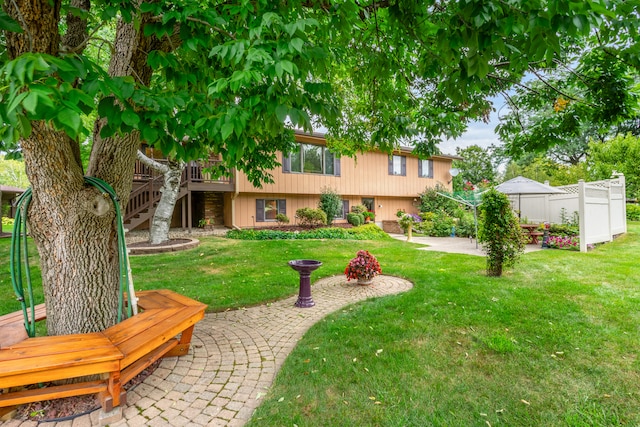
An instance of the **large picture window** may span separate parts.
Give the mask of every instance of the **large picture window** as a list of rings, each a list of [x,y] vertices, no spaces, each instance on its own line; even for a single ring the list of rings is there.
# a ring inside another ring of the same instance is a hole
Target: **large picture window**
[[[308,144],[298,144],[297,148],[287,156],[283,156],[283,171],[287,173],[309,173],[340,176],[340,168],[339,157],[335,156],[330,150],[323,146]]]
[[[418,159],[418,173],[419,177],[429,178],[433,178],[433,160],[422,160]]]
[[[261,222],[276,221],[276,215],[279,213],[286,214],[286,199],[256,199],[256,222]]]

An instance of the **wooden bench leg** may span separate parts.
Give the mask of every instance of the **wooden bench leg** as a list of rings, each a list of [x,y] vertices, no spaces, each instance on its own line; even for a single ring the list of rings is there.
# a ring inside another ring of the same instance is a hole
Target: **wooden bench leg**
[[[107,382],[107,392],[100,393],[99,397],[103,411],[107,413],[112,411],[116,407],[126,404],[126,391],[122,387],[120,380],[120,371],[110,372]]]
[[[182,332],[178,343],[176,347],[175,347],[170,351],[165,354],[165,357],[178,356],[176,357],[187,355],[189,350],[195,324]]]

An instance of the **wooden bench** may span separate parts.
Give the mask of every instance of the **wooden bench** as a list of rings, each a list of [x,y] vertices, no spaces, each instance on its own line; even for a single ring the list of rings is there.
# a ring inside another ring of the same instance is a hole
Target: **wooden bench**
[[[42,400],[97,393],[104,411],[108,412],[126,402],[126,396],[122,387],[144,369],[164,356],[180,356],[188,353],[195,324],[204,317],[206,305],[168,290],[144,291],[137,294],[142,312],[101,332],[74,335],[28,338],[7,347],[0,348],[0,383],[7,391],[0,395],[0,408]],[[16,390],[10,388],[94,375],[98,375],[99,379],[93,379],[77,383]]]
[[[9,345],[20,342],[28,338],[28,335],[24,326],[24,316],[22,311],[15,312],[0,316],[0,349]],[[46,319],[46,309],[44,304],[39,304],[34,307],[35,319],[36,322]],[[30,310],[28,310],[28,315],[31,316]]]

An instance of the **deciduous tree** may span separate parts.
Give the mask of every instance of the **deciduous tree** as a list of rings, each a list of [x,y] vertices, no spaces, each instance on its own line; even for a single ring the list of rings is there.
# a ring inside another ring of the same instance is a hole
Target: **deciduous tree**
[[[418,154],[433,154],[441,137],[461,134],[467,120],[485,115],[491,105],[484,99],[519,82],[525,72],[553,63],[565,46],[591,34],[598,24],[604,42],[636,29],[633,3],[620,0],[605,3],[601,0],[544,2],[517,0],[508,2],[472,0],[435,2],[395,1],[228,1],[3,0],[0,26],[4,30],[0,114],[3,141],[19,140],[33,192],[29,227],[40,254],[50,334],[89,332],[108,327],[116,321],[118,278],[113,208],[105,207],[103,194],[85,184],[84,175],[100,178],[112,185],[124,205],[131,190],[134,159],[141,140],[185,161],[212,152],[222,155],[221,175],[232,166],[245,171],[255,184],[271,178],[267,171],[278,165],[276,151],[288,151],[293,145],[293,127],[311,130],[314,124],[323,124],[347,154],[374,147],[388,151],[402,142],[414,143]],[[82,166],[79,146],[88,134],[94,139],[87,169]],[[106,24],[116,27],[113,40],[96,39]],[[82,118],[95,112],[98,117],[92,129],[85,126]]]

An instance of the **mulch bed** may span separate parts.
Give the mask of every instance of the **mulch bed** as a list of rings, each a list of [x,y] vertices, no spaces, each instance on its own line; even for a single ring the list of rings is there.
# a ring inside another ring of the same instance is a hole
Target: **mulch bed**
[[[100,408],[100,405],[95,395],[84,395],[52,400],[48,400],[21,405],[17,409],[13,418],[24,421],[51,422],[67,420],[90,413]],[[142,382],[155,371],[161,361],[157,361],[151,365],[140,373],[124,386],[125,390],[129,391]]]

